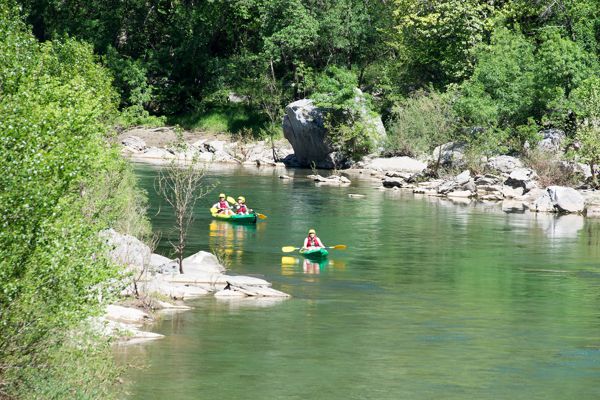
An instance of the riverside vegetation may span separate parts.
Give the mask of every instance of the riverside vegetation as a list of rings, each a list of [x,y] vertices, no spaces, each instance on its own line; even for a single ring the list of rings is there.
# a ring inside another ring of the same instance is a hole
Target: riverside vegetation
[[[309,96],[330,112],[326,122],[334,144],[354,160],[379,150],[386,155],[421,155],[450,140],[467,143],[471,170],[477,171],[482,155],[524,154],[540,140],[541,130],[558,129],[566,132],[568,156],[591,165],[591,186],[596,186],[596,164],[600,156],[600,80],[598,73],[600,7],[597,0],[505,1],[452,0],[436,2],[413,0],[378,1],[350,0],[141,1],[91,0],[84,4],[60,1],[11,0],[0,3],[0,152],[3,168],[0,185],[0,398],[107,398],[116,375],[105,339],[82,333],[85,320],[113,295],[120,268],[104,257],[98,232],[109,227],[143,238],[151,233],[144,216],[144,198],[129,167],[107,140],[115,126],[177,122],[187,127],[218,128],[249,137],[277,137],[285,104]],[[389,136],[378,149],[371,132],[355,118],[364,110],[382,115]],[[548,185],[561,174],[553,166],[546,166]],[[527,158],[537,165],[548,165],[544,156],[528,153]],[[365,102],[353,102],[356,87],[365,92]]]
[[[99,314],[102,306],[120,289],[113,284],[121,270],[105,256],[98,232],[108,227],[142,237],[150,233],[150,227],[144,216],[145,198],[135,185],[135,178],[129,166],[105,140],[117,112],[118,99],[108,70],[98,64],[90,45],[69,38],[39,43],[22,21],[17,8],[2,1],[0,8],[0,154],[3,163],[0,184],[0,398],[46,399],[53,398],[110,398],[112,385],[117,377],[108,340],[89,331],[85,322],[88,317]]]
[[[332,142],[354,159],[375,150],[371,132],[355,118],[358,111],[351,100],[355,86],[365,91],[370,111],[382,114],[389,138],[382,150],[389,155],[420,154],[452,139],[467,142],[473,155],[523,152],[524,143],[534,146],[542,129],[559,128],[582,149],[571,156],[590,164],[597,159],[599,105],[594,94],[599,88],[598,70],[600,9],[597,0],[547,1],[508,0],[504,1],[460,0],[425,2],[418,0],[371,1],[356,0],[326,1],[307,0],[183,1],[89,1],[84,8],[71,2],[22,0],[23,11],[40,41],[71,36],[92,44],[114,76],[124,124],[180,122],[187,128],[217,126],[252,136],[277,136],[284,105],[309,96],[331,111],[328,123]]]

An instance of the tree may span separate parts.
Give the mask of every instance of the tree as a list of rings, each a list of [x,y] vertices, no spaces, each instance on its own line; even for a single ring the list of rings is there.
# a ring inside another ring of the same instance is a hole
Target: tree
[[[595,167],[600,161],[600,78],[596,77],[590,77],[583,82],[573,93],[573,97],[576,107],[576,111],[578,122],[578,126],[575,140],[579,142],[580,148],[578,152],[579,157],[590,166],[593,184],[598,185]]]
[[[457,131],[457,119],[448,97],[434,90],[427,92],[420,90],[412,94],[408,99],[399,103],[394,112],[393,122],[388,132],[388,143],[391,150],[398,152],[402,155],[416,156],[422,153],[430,154],[437,146],[445,144],[453,139]],[[433,167],[435,173],[439,169],[444,152],[440,151]]]
[[[440,89],[450,83],[457,83],[470,75],[475,63],[472,51],[477,45],[484,42],[492,29],[492,17],[496,10],[493,2],[477,0],[426,1],[416,0],[394,0],[394,14],[396,18],[395,37],[392,43],[396,48],[404,66],[406,83],[417,88],[431,84]]]
[[[177,235],[177,240],[171,243],[178,260],[179,272],[183,274],[183,265],[184,251],[186,247],[188,231],[189,227],[194,220],[194,207],[198,200],[208,194],[212,188],[204,183],[205,175],[205,170],[196,157],[191,159],[185,158],[182,165],[175,160],[173,160],[159,171],[156,181],[156,187],[157,191],[168,204],[173,208],[175,215],[175,228]]]
[[[321,74],[317,77],[312,97],[316,105],[325,111],[325,126],[328,131],[328,137],[334,147],[341,152],[343,156],[357,160],[371,152],[376,144],[377,134],[374,117],[369,96],[362,93],[357,87],[357,76],[351,71],[331,65]]]

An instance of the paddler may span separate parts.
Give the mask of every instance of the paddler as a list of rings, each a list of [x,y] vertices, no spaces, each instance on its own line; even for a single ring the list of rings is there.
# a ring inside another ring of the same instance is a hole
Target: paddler
[[[316,236],[316,232],[313,228],[308,231],[308,235],[304,242],[303,247],[303,249],[310,249],[323,248],[325,247],[321,240]]]
[[[212,206],[212,208],[216,209],[218,213],[228,215],[232,214],[231,208],[228,203],[226,199],[226,195],[224,193],[220,193],[222,194],[219,194],[219,201]]]
[[[252,210],[251,210],[246,206],[245,201],[245,197],[243,196],[239,196],[237,200],[237,202],[234,207],[235,207],[236,214],[243,215],[245,215],[249,214]]]

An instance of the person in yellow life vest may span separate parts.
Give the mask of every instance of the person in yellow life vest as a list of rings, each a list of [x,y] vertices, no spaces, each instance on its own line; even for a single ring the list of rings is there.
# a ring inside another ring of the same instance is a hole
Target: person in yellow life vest
[[[245,215],[249,214],[249,213],[253,211],[247,207],[245,203],[245,197],[241,196],[239,196],[235,205],[235,210],[236,214]]]
[[[316,232],[313,228],[308,231],[308,236],[304,239],[303,249],[308,249],[323,248],[325,247],[321,240],[316,236]]]
[[[222,194],[219,194],[219,201],[211,207],[217,209],[217,213],[219,213],[227,215],[233,214],[232,210],[227,201],[224,193],[220,193]]]

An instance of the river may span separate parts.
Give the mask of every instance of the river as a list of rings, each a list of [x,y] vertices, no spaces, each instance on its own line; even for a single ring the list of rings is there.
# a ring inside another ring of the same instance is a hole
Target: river
[[[503,213],[498,204],[454,203],[445,199],[429,198],[405,192],[375,190],[376,182],[360,180],[345,188],[318,186],[304,178],[308,171],[284,171],[296,179],[289,181],[277,179],[282,170],[229,168],[211,169],[206,179],[218,187],[196,209],[197,218],[190,232],[188,251],[223,249],[231,273],[261,277],[273,283],[273,287],[293,295],[291,299],[282,301],[263,300],[225,301],[209,297],[193,301],[194,310],[165,316],[152,329],[167,336],[163,340],[119,348],[121,361],[145,367],[127,369],[129,399],[584,399],[600,399],[600,223],[583,217]],[[254,227],[236,226],[211,220],[207,209],[220,191],[233,196],[244,194],[250,206],[269,217]],[[154,193],[153,184],[156,168],[137,166],[138,176],[150,195],[150,214],[155,231],[163,232],[158,253],[168,255],[172,215]],[[300,245],[309,228],[314,228],[326,245],[347,244],[348,250],[332,250],[329,264],[304,263],[301,259],[280,252],[283,245]],[[350,193],[365,194],[365,198],[349,198]]]

